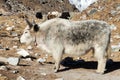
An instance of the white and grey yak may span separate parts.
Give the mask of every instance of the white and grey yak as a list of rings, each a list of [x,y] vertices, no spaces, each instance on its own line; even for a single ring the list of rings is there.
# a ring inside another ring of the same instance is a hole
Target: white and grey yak
[[[111,32],[110,25],[107,23],[103,21],[94,20],[90,20],[76,21],[69,20],[58,18],[53,18],[55,19],[48,20],[42,23],[34,24],[36,23],[31,23],[30,21],[26,20],[28,24],[29,25],[25,28],[23,33],[20,39],[20,42],[23,43],[29,44],[33,43],[37,45],[37,47],[38,47],[44,50],[48,53],[52,54],[53,58],[55,61],[55,72],[57,72],[59,70],[60,64],[63,54],[68,54],[80,56],[81,55],[86,54],[87,51],[91,49],[95,50],[94,51],[94,55],[98,62],[97,72],[100,73],[104,73],[105,69],[106,63],[107,58],[106,57],[108,53],[108,51],[110,44],[110,36]]]

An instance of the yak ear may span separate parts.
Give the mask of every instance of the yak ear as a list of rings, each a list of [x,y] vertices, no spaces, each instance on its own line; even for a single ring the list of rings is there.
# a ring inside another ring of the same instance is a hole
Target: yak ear
[[[32,23],[27,19],[25,19],[26,23],[28,24],[30,29],[33,27],[33,23]]]
[[[39,31],[39,27],[36,23],[34,26],[34,32],[38,32]]]

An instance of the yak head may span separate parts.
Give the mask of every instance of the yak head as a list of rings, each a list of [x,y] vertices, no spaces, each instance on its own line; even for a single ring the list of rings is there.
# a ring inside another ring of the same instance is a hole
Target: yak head
[[[28,25],[26,26],[20,38],[20,43],[24,43],[28,45],[32,43],[33,42],[35,42],[35,34],[39,31],[39,27],[38,24],[35,23],[35,21],[31,22],[27,19],[25,19]]]

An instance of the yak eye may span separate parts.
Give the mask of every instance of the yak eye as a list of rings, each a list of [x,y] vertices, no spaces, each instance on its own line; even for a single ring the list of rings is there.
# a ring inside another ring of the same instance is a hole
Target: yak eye
[[[29,33],[27,31],[24,33]]]

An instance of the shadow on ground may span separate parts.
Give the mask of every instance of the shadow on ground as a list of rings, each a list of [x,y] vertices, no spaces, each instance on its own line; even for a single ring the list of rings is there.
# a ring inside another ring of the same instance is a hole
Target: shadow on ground
[[[92,69],[97,69],[97,61],[90,61],[78,60],[74,60],[70,57],[65,58],[61,63],[64,67],[65,67],[67,68],[60,70],[60,72],[63,71],[73,69],[79,68]],[[107,61],[106,69],[107,69],[105,72],[105,74],[111,72],[115,70],[120,69],[120,62],[114,62],[114,61],[110,59],[110,60]]]

